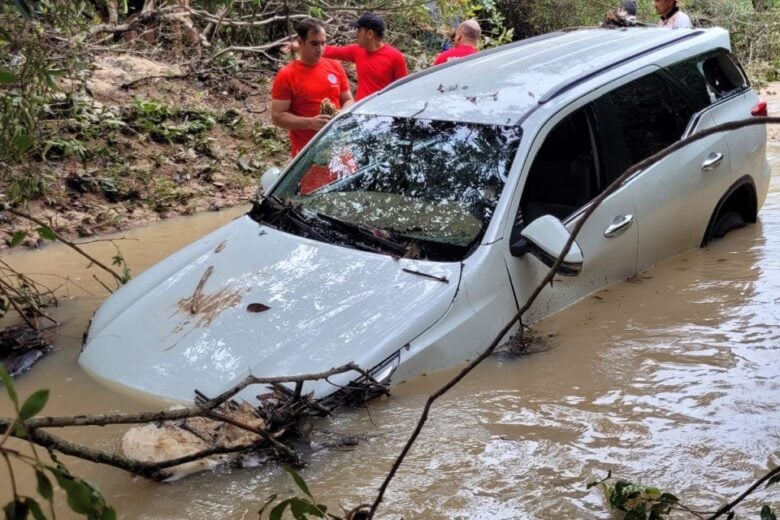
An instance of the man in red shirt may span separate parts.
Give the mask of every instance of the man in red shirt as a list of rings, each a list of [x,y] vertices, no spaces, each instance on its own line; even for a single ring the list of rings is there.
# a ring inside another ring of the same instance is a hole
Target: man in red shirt
[[[455,47],[442,52],[435,59],[433,65],[437,65],[445,63],[451,60],[468,56],[478,52],[477,46],[481,36],[481,28],[477,21],[472,19],[464,21],[458,27],[454,39]]]
[[[357,29],[356,39],[357,43],[345,46],[326,46],[323,57],[356,63],[358,86],[355,99],[359,100],[382,89],[394,81],[408,75],[405,58],[399,50],[392,46],[383,42],[385,27],[383,19],[374,13],[365,13],[356,22],[351,22],[350,26]],[[298,42],[293,42],[290,46],[281,48],[284,52],[288,52],[290,48],[297,53],[298,49]]]
[[[324,27],[315,19],[306,19],[300,22],[296,30],[299,49],[298,59],[288,64],[279,71],[275,77],[272,89],[271,116],[274,124],[289,131],[291,143],[291,156],[295,156],[333,116],[321,114],[321,104],[326,97],[336,107],[346,108],[354,102],[343,67],[337,62],[323,57],[326,35]]]

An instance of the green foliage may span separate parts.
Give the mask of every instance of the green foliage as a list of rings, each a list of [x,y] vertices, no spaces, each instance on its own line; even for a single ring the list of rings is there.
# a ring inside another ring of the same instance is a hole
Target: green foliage
[[[16,11],[0,11],[0,27],[14,28],[0,31],[0,159],[10,163],[16,162],[33,149],[39,140],[43,113],[53,93],[57,90],[56,79],[67,74],[77,78],[87,66],[79,47],[66,46],[49,39],[53,34],[61,42],[63,33],[69,33],[83,26],[84,12],[89,3],[79,0],[68,2],[53,0],[15,0]],[[5,177],[4,169],[0,168],[0,181]]]
[[[188,197],[177,185],[174,181],[166,177],[154,179],[147,200],[150,207],[155,211],[163,213],[171,209],[175,203],[185,203]]]
[[[170,106],[161,101],[153,99],[136,98],[131,107],[125,112],[126,120],[131,127],[140,132],[148,133],[153,140],[164,143],[186,143],[215,126],[216,120],[212,114],[205,110],[187,109],[182,109]]]
[[[342,520],[341,517],[336,516],[327,512],[327,506],[323,504],[318,504],[305,481],[299,474],[289,467],[284,468],[291,477],[299,490],[304,495],[289,498],[281,501],[273,505],[277,500],[277,495],[271,496],[259,511],[259,517],[262,519],[268,510],[267,516],[268,520],[281,520],[288,509],[290,513],[295,520],[305,520],[311,518],[328,518],[332,520]]]
[[[667,520],[673,512],[680,513],[686,513],[693,517],[702,518],[702,516],[680,502],[679,498],[672,494],[651,486],[644,486],[625,480],[617,480],[614,485],[608,483],[612,478],[611,470],[604,479],[587,483],[586,490],[598,487],[603,491],[611,509],[624,513],[623,520]],[[770,506],[764,504],[760,512],[760,520],[777,520],[776,515]],[[779,481],[780,473],[769,479],[767,486]],[[728,518],[735,518],[733,510],[728,513]]]
[[[114,509],[108,505],[102,494],[96,486],[85,480],[71,474],[65,465],[58,461],[54,453],[50,453],[53,464],[43,463],[37,454],[33,457],[22,455],[16,450],[9,450],[3,447],[8,437],[3,435],[0,439],[0,455],[9,458],[14,458],[21,464],[29,466],[35,473],[37,494],[53,508],[54,487],[48,473],[55,479],[61,489],[65,491],[68,504],[71,510],[91,520],[113,520],[117,517]],[[48,402],[49,390],[45,389],[36,391],[26,399],[20,407],[19,400],[13,381],[1,363],[0,366],[0,377],[17,415],[13,422],[11,431],[15,431],[17,436],[24,437],[28,434],[22,423],[40,413]],[[36,520],[47,518],[37,499],[21,494],[14,486],[12,499],[2,508],[7,519],[25,519],[31,516]],[[10,480],[14,481],[13,466],[7,464]]]
[[[44,196],[48,191],[55,179],[52,174],[33,164],[29,168],[22,170],[15,170],[11,172],[6,172],[6,182],[5,193],[11,203],[26,203],[31,200]]]
[[[129,267],[118,246],[112,242],[116,250],[116,254],[112,258],[112,265],[120,268],[121,272],[120,273],[120,284],[125,284],[131,280],[132,276]]]

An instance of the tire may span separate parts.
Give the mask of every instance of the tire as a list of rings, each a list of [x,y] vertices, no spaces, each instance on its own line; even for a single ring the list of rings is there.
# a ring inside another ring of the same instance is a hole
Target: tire
[[[730,231],[744,227],[746,224],[745,220],[739,212],[732,210],[727,210],[718,216],[712,228],[708,241],[716,240],[724,237]]]

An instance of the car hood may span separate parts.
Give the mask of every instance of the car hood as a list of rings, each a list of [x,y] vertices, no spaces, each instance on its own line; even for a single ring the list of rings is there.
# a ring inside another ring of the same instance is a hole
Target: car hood
[[[171,400],[192,401],[195,388],[211,397],[230,388],[250,374],[257,377],[312,374],[351,362],[369,370],[390,356],[444,315],[455,295],[460,278],[460,264],[400,259],[306,239],[262,225],[245,216],[227,225],[150,268],[110,297],[94,315],[79,362],[92,374],[112,384]],[[305,388],[322,397],[338,388],[324,381]],[[254,387],[238,395],[250,399],[264,390]],[[355,373],[333,380],[344,383],[357,378]]]

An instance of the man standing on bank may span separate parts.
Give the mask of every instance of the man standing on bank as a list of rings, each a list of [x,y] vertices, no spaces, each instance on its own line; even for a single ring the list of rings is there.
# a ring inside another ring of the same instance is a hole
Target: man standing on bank
[[[676,0],[654,0],[653,3],[656,13],[662,18],[659,23],[659,27],[672,29],[685,28],[691,28],[692,25],[689,17],[678,8]]]
[[[321,23],[313,19],[303,19],[296,29],[299,58],[284,66],[277,74],[273,82],[271,107],[272,123],[284,129],[289,130],[291,143],[291,156],[294,157],[333,116],[321,113],[321,105],[326,98],[337,108],[345,108],[354,103],[347,78],[343,68],[338,62],[322,57],[326,39],[326,32]]]
[[[457,28],[453,41],[456,46],[440,53],[433,62],[433,66],[445,63],[451,60],[468,56],[478,52],[477,48],[481,35],[481,28],[476,20],[471,19],[463,22]]]

